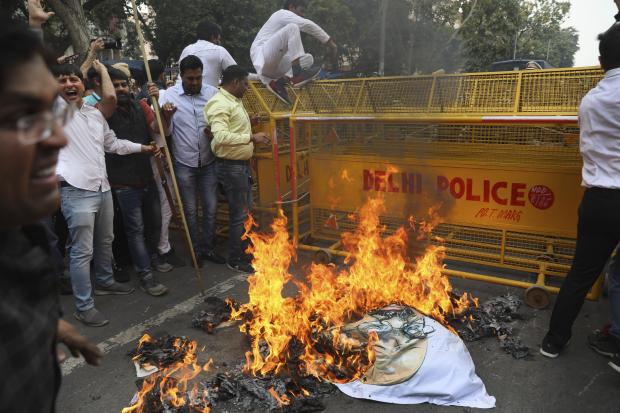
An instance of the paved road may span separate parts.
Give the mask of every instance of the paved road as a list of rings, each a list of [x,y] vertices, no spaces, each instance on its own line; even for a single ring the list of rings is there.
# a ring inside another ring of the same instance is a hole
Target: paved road
[[[163,298],[152,298],[140,291],[125,297],[96,297],[97,307],[112,321],[108,326],[96,329],[79,326],[81,331],[105,349],[106,355],[102,366],[95,368],[85,365],[79,360],[70,360],[63,365],[63,383],[58,404],[58,413],[117,413],[128,404],[135,390],[135,372],[127,353],[133,348],[136,339],[146,330],[189,336],[206,347],[204,361],[211,357],[215,362],[214,371],[223,371],[228,366],[238,364],[243,358],[247,343],[235,327],[221,330],[213,337],[191,328],[191,318],[201,304],[196,281],[191,268],[185,267],[160,277],[172,292]],[[516,360],[504,353],[493,339],[473,343],[468,345],[479,375],[486,384],[488,392],[497,398],[497,412],[510,413],[620,412],[620,376],[607,366],[607,361],[590,350],[585,343],[586,334],[606,322],[607,301],[597,303],[587,303],[578,321],[570,348],[558,360],[548,360],[536,354],[529,360]],[[475,410],[458,407],[416,406],[398,406],[355,400],[338,393],[329,398],[326,413],[405,412],[471,412]],[[247,290],[244,277],[230,272],[224,266],[208,265],[204,268],[209,295],[233,298],[242,302],[247,298]],[[523,311],[527,319],[521,324],[519,333],[524,342],[537,351],[551,312],[527,309]],[[473,293],[481,299],[511,291],[521,295],[522,291],[470,281],[455,280],[456,287]],[[72,310],[72,298],[63,296],[63,307],[69,316]]]

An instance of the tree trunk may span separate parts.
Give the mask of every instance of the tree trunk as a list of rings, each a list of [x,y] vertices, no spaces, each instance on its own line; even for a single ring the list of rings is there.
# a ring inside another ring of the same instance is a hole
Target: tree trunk
[[[48,0],[48,4],[62,21],[69,34],[74,51],[74,53],[83,53],[88,51],[90,41],[90,37],[87,28],[88,24],[82,7],[81,0]]]

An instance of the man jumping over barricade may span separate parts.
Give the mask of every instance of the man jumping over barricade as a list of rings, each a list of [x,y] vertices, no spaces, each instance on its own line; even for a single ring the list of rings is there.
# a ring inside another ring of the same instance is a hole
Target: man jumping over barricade
[[[310,20],[303,18],[306,7],[306,0],[286,0],[282,9],[274,13],[263,26],[257,35],[251,47],[251,58],[254,66],[261,80],[271,92],[284,102],[292,105],[285,87],[288,82],[294,87],[300,87],[315,79],[320,74],[320,66],[314,64],[313,55],[305,53],[301,38],[301,32],[307,33],[332,49],[333,56],[337,56],[337,46],[333,39],[319,26]]]

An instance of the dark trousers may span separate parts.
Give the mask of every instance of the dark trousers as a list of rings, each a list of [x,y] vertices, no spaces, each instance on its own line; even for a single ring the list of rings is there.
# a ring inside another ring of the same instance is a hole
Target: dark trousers
[[[570,270],[561,288],[552,313],[548,336],[556,345],[563,346],[570,340],[572,326],[584,303],[587,294],[601,274],[608,259],[620,240],[620,190],[613,190],[598,188],[589,188],[585,192],[579,208],[577,238],[575,256]]]
[[[156,254],[161,226],[161,214],[158,190],[153,182],[149,186],[133,188],[115,188],[114,192],[120,208],[131,257],[135,271],[139,274],[149,273],[151,269],[151,258]]]
[[[223,186],[229,206],[229,229],[228,262],[233,265],[242,261],[244,257],[244,251],[249,242],[241,240],[245,231],[244,224],[248,217],[249,212],[252,206],[252,177],[249,162],[220,160],[219,158],[216,162],[216,171],[218,182]]]

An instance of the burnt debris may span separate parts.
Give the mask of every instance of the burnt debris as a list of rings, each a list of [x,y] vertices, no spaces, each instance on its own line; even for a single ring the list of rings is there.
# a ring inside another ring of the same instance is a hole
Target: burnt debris
[[[128,353],[130,357],[141,365],[149,365],[157,367],[160,369],[166,368],[182,360],[185,356],[192,345],[192,341],[185,337],[175,337],[168,335],[164,335],[158,338],[146,340],[139,344],[137,348]]]
[[[471,342],[491,337],[496,337],[499,341],[500,347],[507,353],[511,355],[516,359],[522,359],[530,356],[530,349],[522,343],[520,339],[513,336],[514,329],[513,326],[514,322],[523,318],[519,313],[519,309],[522,303],[518,297],[512,294],[508,294],[497,297],[488,300],[478,307],[471,307],[457,318],[450,322],[464,341]]]
[[[207,297],[205,300],[206,308],[193,316],[192,326],[202,330],[209,334],[213,334],[216,327],[225,322],[230,320],[232,308],[238,309],[238,304],[230,299],[224,300],[217,297]]]

